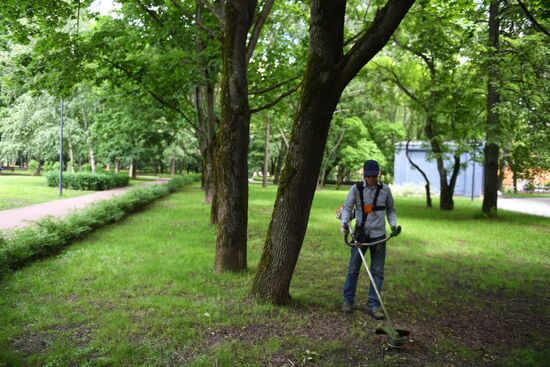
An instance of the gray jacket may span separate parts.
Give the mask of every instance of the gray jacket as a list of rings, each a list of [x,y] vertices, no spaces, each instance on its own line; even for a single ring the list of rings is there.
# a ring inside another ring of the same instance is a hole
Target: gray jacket
[[[375,211],[367,216],[367,220],[364,227],[366,235],[371,238],[380,237],[386,235],[385,226],[385,217],[386,215],[390,226],[397,226],[397,219],[395,210],[393,197],[390,189],[388,185],[383,184],[377,200],[377,206],[384,206],[387,208],[383,211]],[[355,206],[356,216],[356,225],[363,221],[363,214],[361,206],[361,202],[359,192],[357,185],[353,185],[350,189],[344,203],[341,216],[341,223],[349,223],[351,219],[353,207]],[[363,185],[364,204],[372,204],[376,193],[376,186],[373,188],[369,188],[365,181]]]

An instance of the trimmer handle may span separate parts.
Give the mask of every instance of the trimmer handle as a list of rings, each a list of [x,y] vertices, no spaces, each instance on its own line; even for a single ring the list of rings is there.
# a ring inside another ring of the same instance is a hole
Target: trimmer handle
[[[361,246],[368,246],[375,245],[382,242],[390,240],[393,237],[395,237],[401,233],[401,226],[397,226],[397,230],[395,236],[392,232],[387,238],[371,243],[361,243]],[[348,236],[350,235],[350,232],[346,232],[344,237],[344,241],[348,247],[357,247],[357,243],[358,244],[355,240],[354,235],[355,234],[351,233],[351,241],[348,240]],[[352,228],[351,227],[348,223],[348,228]]]

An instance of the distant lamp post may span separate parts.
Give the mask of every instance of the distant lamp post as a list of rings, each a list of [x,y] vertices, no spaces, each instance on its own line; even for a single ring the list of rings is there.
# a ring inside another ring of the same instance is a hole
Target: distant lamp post
[[[62,185],[63,173],[63,129],[64,102],[62,98],[61,102],[60,131],[60,140],[59,161],[60,165],[59,176],[59,195],[62,196],[63,184]]]

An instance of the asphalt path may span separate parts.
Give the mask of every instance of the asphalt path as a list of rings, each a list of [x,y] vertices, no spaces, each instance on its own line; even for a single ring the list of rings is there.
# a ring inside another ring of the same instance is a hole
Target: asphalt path
[[[86,207],[93,203],[100,201],[109,199],[124,194],[130,187],[123,187],[110,190],[100,191],[85,195],[66,199],[61,199],[19,208],[11,209],[0,211],[0,231],[12,230],[30,225],[41,218],[48,216],[62,218],[78,210]],[[137,186],[155,184],[162,184],[168,182],[170,179],[160,179],[153,181],[144,183]]]
[[[550,217],[550,197],[517,198],[499,197],[497,204],[498,208],[501,209],[535,215],[539,216]]]

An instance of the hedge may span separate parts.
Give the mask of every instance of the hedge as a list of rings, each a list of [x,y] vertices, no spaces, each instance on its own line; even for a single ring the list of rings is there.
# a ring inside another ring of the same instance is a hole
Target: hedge
[[[34,226],[18,229],[10,233],[9,237],[3,237],[0,233],[0,276],[8,271],[18,269],[27,263],[39,258],[43,258],[57,253],[72,242],[83,237],[95,229],[110,223],[118,222],[129,214],[138,211],[158,198],[162,197],[196,180],[197,177],[186,176],[173,178],[169,183],[132,188],[124,195],[111,199],[98,202],[83,210],[70,215],[64,219],[49,217],[37,221]]]
[[[83,172],[74,174],[68,173],[63,175],[63,187],[78,190],[92,190],[96,191],[103,190],[107,190],[112,188],[128,186],[130,177],[124,174],[109,174],[103,173],[95,174]],[[55,187],[59,186],[59,172],[51,171],[45,174],[48,186]]]

